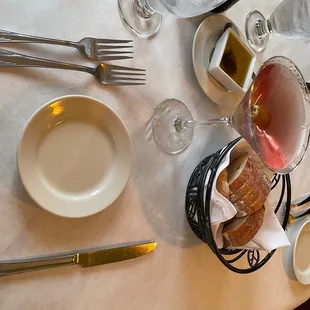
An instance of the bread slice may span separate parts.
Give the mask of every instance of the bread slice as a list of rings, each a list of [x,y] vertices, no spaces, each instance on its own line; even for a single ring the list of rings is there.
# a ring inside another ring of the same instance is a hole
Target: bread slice
[[[257,164],[248,153],[245,153],[240,155],[229,165],[227,170],[228,174],[228,182],[231,193],[230,196],[230,200],[237,210],[237,217],[242,217],[253,213],[262,208],[270,192],[271,184],[268,178],[259,168]]]
[[[246,244],[253,239],[261,227],[263,223],[264,217],[264,210],[265,212],[264,206],[252,214],[242,218],[235,218],[229,223],[224,226],[223,231],[223,235],[226,240],[225,244],[227,244],[236,247],[242,246]]]
[[[230,191],[227,179],[227,169],[224,169],[219,175],[216,182],[216,187],[219,193],[221,194],[228,199],[230,199]]]
[[[231,162],[227,169],[228,175],[228,183],[231,191],[235,193],[236,192],[246,183],[247,179],[250,175],[251,174],[245,174],[245,173],[249,168],[249,153],[245,153],[240,155]]]

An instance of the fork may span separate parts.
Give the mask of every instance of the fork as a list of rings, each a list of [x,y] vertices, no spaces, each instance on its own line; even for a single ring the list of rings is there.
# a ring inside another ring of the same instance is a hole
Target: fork
[[[77,42],[62,40],[47,38],[40,37],[22,34],[8,31],[0,29],[0,43],[39,43],[59,45],[73,47],[77,49],[85,56],[89,59],[95,61],[104,61],[125,59],[129,59],[134,58],[130,55],[134,52],[128,50],[123,49],[133,48],[133,46],[127,44],[134,42],[130,40],[98,39],[99,38],[86,37]]]
[[[292,224],[294,221],[306,215],[310,214],[310,207],[308,203],[310,202],[310,194],[307,194],[303,196],[298,198],[293,201],[292,202],[290,206],[290,212],[288,221],[288,225]],[[275,208],[277,204],[276,203],[272,203],[272,206]],[[280,220],[283,221],[283,215]]]
[[[71,70],[85,72],[93,75],[100,84],[105,85],[117,86],[130,85],[145,85],[145,69],[140,69],[120,66],[110,65],[102,63],[95,67],[90,67],[78,65],[70,63],[60,62],[21,54],[8,50],[0,49],[0,67],[34,67],[49,68]]]

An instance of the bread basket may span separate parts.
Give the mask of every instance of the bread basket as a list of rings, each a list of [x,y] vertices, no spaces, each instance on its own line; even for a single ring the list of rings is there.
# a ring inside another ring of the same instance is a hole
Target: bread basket
[[[250,273],[255,271],[262,267],[272,256],[276,250],[269,253],[264,251],[233,249],[235,250],[221,249],[217,247],[212,233],[210,217],[210,205],[213,182],[215,182],[216,172],[221,162],[225,156],[239,141],[242,138],[240,137],[230,143],[222,149],[215,153],[207,157],[197,165],[190,178],[187,188],[185,206],[187,219],[189,224],[195,235],[208,245],[221,262],[229,269],[234,272],[244,274]],[[285,201],[285,215],[282,224],[284,230],[287,225],[289,216],[291,201],[291,185],[289,175],[281,175],[275,174],[272,179],[272,190],[279,186],[279,198],[275,213],[277,213],[283,201]],[[206,192],[204,195],[206,178],[210,175],[208,183],[206,187]]]

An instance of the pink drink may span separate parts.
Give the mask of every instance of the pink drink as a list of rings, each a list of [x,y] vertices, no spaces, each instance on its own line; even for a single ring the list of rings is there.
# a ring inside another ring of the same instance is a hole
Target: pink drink
[[[253,84],[235,111],[231,119],[232,126],[244,137],[270,169],[282,173],[292,170],[301,160],[308,143],[306,118],[305,93],[297,77],[299,73],[293,66],[289,69],[286,65],[271,62],[262,68]]]

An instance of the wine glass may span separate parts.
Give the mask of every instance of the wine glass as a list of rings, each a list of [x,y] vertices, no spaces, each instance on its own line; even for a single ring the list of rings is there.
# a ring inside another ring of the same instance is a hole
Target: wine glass
[[[300,72],[293,62],[287,58],[278,56],[270,59],[263,64],[259,71],[250,88],[231,116],[208,120],[199,121],[193,120],[191,113],[181,101],[174,99],[169,99],[161,103],[155,111],[152,122],[153,135],[158,144],[168,153],[176,154],[184,150],[191,143],[194,127],[209,125],[231,126],[249,143],[269,169],[280,174],[288,173],[298,166],[305,155],[309,141],[309,100],[307,86]]]
[[[120,14],[123,21],[128,29],[135,34],[141,37],[147,38],[157,33],[160,28],[162,20],[162,15],[168,14],[185,18],[200,15],[207,12],[228,0],[118,0]]]
[[[310,0],[283,0],[272,14],[268,20],[257,10],[251,11],[246,18],[245,30],[247,39],[251,47],[257,52],[263,51],[266,47],[269,38],[269,34],[271,33],[297,39],[302,38],[308,38],[310,35]]]

